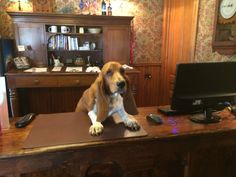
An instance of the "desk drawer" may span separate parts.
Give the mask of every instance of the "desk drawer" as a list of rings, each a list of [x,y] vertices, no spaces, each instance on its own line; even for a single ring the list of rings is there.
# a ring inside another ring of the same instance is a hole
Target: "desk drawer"
[[[95,75],[87,75],[89,76],[84,75],[82,76],[66,76],[58,78],[58,86],[61,87],[75,87],[86,86],[90,86],[95,80],[97,76]]]
[[[29,88],[36,87],[56,87],[57,85],[57,77],[45,76],[24,76],[20,77],[16,77],[15,80],[16,87],[20,88],[20,87],[24,88],[31,87]]]

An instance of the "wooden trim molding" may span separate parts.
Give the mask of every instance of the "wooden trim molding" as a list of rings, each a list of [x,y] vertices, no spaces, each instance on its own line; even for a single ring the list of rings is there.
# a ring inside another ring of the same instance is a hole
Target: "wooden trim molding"
[[[135,63],[131,66],[137,67],[136,66],[138,67],[145,66],[160,66],[163,64],[160,62],[156,63]]]
[[[193,62],[194,60],[196,41],[197,26],[198,20],[199,0],[191,0],[193,1],[185,0],[165,0],[164,3],[163,28],[162,53],[161,60],[162,64],[161,71],[162,76],[161,77],[161,103],[164,104],[169,104],[171,96],[173,85],[173,78],[175,78],[175,69],[177,63],[186,62]]]

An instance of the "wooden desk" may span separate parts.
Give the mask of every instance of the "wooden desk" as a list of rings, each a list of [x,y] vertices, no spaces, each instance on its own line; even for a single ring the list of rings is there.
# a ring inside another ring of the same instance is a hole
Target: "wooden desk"
[[[80,98],[84,90],[86,89],[93,83],[97,76],[97,73],[85,73],[87,72],[71,73],[65,72],[65,67],[59,72],[51,72],[52,68],[48,68],[48,72],[42,73],[29,73],[18,70],[13,70],[6,73],[7,85],[8,85],[12,117],[21,116],[29,112],[42,113],[70,112],[75,110],[76,105]],[[136,94],[138,85],[138,77],[139,71],[134,69],[135,70],[127,70],[127,73],[131,81],[131,85],[132,91],[136,98]]]
[[[64,176],[73,177],[98,176],[98,173],[109,174],[115,171],[123,173],[126,177],[150,177],[154,176],[159,177],[229,177],[236,177],[235,167],[236,163],[236,118],[226,111],[221,113],[222,119],[221,123],[206,125],[196,124],[188,120],[186,116],[167,117],[163,115],[163,125],[155,125],[146,121],[145,116],[150,113],[156,113],[156,107],[149,107],[145,108],[139,108],[140,113],[136,118],[147,132],[149,136],[143,137],[126,139],[102,141],[50,147],[23,150],[22,145],[30,130],[32,125],[22,129],[15,129],[12,123],[11,129],[4,132],[0,139],[0,176],[24,174],[23,177],[30,176]]]

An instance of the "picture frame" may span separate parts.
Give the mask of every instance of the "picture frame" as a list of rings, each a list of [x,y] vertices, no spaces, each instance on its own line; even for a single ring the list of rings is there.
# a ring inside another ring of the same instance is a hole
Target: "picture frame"
[[[49,13],[53,12],[53,0],[33,0],[33,12],[40,12]]]

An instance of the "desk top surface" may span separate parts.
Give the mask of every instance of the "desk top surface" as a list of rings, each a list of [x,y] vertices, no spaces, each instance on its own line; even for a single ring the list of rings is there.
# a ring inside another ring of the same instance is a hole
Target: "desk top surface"
[[[81,72],[65,72],[66,68],[64,65],[60,71],[52,71],[53,67],[49,67],[47,68],[47,72],[24,72],[24,70],[19,70],[13,69],[8,71],[5,75],[8,76],[17,76],[21,75],[25,76],[34,75],[53,75],[57,76],[62,75],[91,75],[95,76],[99,74],[95,72],[85,72],[85,68],[83,66],[83,71]],[[141,72],[136,69],[126,69],[126,73],[129,74],[137,74]]]
[[[81,143],[75,144],[46,147],[30,149],[23,149],[23,143],[32,128],[32,125],[30,125],[25,128],[20,129],[16,129],[14,125],[14,119],[11,123],[11,126],[9,130],[4,130],[3,134],[0,137],[0,159],[38,154],[46,152],[62,151],[66,150],[75,149],[80,149],[92,147],[97,146],[108,146],[112,144],[118,144],[139,142],[146,141],[160,141],[173,139],[180,138],[187,138],[195,136],[199,136],[200,137],[208,135],[217,135],[217,139],[221,135],[225,137],[227,134],[236,135],[236,118],[227,111],[221,112],[222,121],[218,123],[205,125],[206,124],[197,124],[192,122],[188,119],[187,115],[179,116],[165,116],[157,112],[157,107],[145,107],[143,108],[139,108],[139,114],[135,117],[144,129],[148,134],[148,136],[135,138],[112,140],[101,141],[97,141],[86,143]],[[151,113],[157,113],[161,115],[163,120],[163,124],[157,125],[146,120],[146,115]]]

